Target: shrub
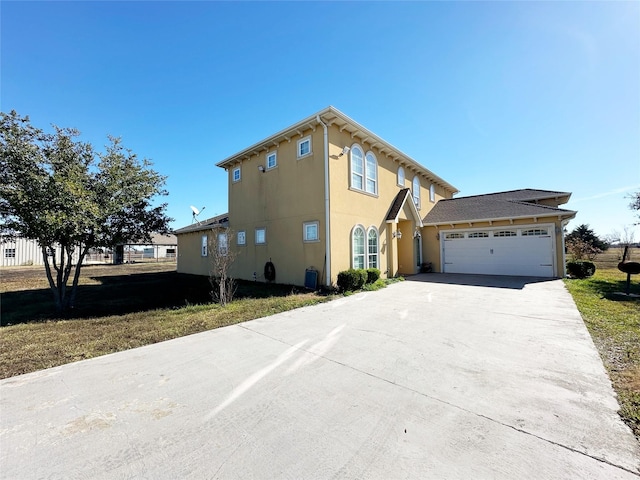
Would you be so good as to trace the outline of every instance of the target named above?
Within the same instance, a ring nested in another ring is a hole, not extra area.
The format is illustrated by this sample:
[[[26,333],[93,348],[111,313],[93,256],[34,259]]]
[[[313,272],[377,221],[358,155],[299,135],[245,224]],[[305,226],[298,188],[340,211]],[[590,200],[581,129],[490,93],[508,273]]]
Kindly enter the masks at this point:
[[[591,277],[595,273],[596,267],[593,262],[589,261],[573,261],[571,262],[567,262],[566,266],[567,268],[567,273],[571,276],[575,278],[584,278]]]
[[[375,268],[369,268],[366,270],[367,276],[366,284],[372,284],[376,282],[380,277],[381,273],[379,269]]]
[[[358,290],[366,283],[367,279],[367,271],[363,269],[350,269],[338,273],[337,284],[340,291],[343,292]]]

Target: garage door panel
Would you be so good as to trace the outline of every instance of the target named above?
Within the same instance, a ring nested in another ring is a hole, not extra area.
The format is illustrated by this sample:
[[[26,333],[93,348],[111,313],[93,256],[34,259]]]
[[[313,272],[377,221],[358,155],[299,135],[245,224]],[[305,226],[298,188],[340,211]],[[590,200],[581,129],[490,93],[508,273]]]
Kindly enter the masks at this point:
[[[443,243],[444,272],[453,273],[537,276],[548,277],[554,276],[553,265],[553,238],[549,235],[537,235],[525,236],[519,235],[482,238],[458,238],[449,240],[445,239]]]

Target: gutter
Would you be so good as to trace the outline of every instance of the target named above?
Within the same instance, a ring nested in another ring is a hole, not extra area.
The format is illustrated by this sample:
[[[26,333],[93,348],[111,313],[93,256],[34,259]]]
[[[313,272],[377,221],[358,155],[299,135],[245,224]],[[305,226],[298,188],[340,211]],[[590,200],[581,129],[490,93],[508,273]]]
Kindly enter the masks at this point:
[[[325,286],[330,287],[331,285],[331,254],[330,235],[329,186],[329,165],[328,142],[328,128],[326,124],[322,122],[319,113],[316,117],[317,122],[322,125],[324,132],[324,169],[325,219],[325,253],[326,281]]]

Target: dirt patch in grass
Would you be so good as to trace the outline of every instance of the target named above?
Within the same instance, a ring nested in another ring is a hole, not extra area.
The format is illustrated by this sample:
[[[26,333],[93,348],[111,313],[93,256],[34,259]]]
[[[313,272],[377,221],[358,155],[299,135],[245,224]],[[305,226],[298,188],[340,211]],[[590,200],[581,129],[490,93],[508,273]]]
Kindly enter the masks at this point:
[[[583,280],[573,279],[564,281],[575,302],[599,352],[617,394],[621,408],[619,413],[640,440],[640,299],[618,294],[626,291],[626,275],[615,268],[609,268],[610,260],[596,263],[598,267],[594,276]],[[637,276],[632,280],[631,293],[640,294],[640,283]]]

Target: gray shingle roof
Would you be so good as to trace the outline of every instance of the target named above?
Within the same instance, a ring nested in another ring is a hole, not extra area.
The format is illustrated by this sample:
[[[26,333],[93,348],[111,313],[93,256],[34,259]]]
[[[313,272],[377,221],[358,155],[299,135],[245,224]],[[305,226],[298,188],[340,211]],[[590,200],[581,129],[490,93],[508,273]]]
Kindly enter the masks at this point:
[[[193,224],[189,226],[183,227],[174,231],[176,235],[197,231],[208,230],[217,226],[228,226],[229,216],[228,212],[223,214],[218,215],[199,222],[200,223]]]
[[[524,189],[476,196],[462,197],[454,199],[440,200],[424,218],[423,222],[427,225],[442,224],[528,217],[541,217],[560,216],[564,218],[572,218],[576,212],[564,209],[533,203],[540,200],[555,199],[567,200],[571,193],[529,189]]]
[[[390,221],[394,221],[398,215],[406,199],[409,194],[410,190],[409,188],[404,188],[399,191],[392,204],[385,221],[389,222]]]

